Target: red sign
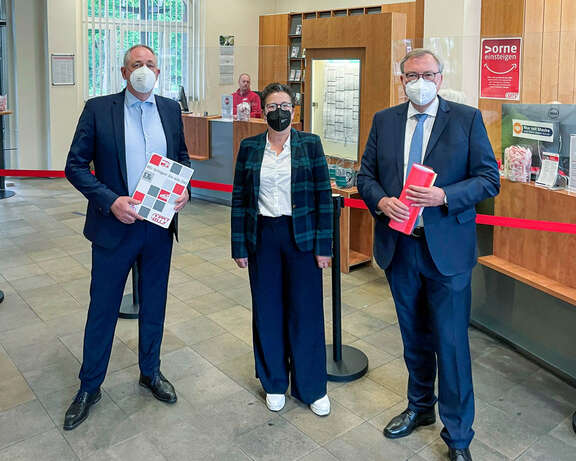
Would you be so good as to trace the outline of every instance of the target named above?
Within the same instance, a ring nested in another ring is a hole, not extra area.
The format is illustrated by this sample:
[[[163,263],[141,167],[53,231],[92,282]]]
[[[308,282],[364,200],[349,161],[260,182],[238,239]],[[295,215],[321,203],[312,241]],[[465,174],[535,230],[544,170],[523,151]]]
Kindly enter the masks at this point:
[[[480,98],[485,98],[511,100],[520,100],[520,94],[521,40],[522,38],[488,38],[482,39],[481,46],[480,93]]]

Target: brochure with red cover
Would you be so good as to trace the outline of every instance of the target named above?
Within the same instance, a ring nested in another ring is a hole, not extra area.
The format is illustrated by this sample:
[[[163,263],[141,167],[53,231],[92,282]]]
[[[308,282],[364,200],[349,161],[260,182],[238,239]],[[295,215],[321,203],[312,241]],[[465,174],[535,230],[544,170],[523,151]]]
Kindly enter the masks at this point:
[[[411,206],[412,202],[406,197],[407,190],[409,186],[414,185],[418,186],[429,187],[433,185],[437,176],[437,174],[430,168],[421,164],[414,163],[412,166],[400,196],[399,200],[410,208],[410,216],[408,220],[401,222],[390,220],[389,227],[407,235],[411,234],[416,223],[418,217],[422,212],[422,207],[417,207]]]

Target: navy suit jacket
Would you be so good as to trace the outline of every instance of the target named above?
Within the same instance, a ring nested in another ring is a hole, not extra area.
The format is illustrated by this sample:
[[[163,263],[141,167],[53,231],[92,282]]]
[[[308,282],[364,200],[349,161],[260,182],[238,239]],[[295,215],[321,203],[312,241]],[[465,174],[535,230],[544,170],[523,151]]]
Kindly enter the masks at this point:
[[[125,90],[116,94],[94,98],[87,101],[80,117],[68,156],[65,171],[67,178],[88,200],[84,234],[94,244],[107,248],[114,248],[120,243],[129,225],[121,222],[110,211],[111,204],[120,196],[128,196],[126,165],[124,121],[124,110]],[[184,136],[180,105],[176,102],[167,98],[155,96],[157,106],[167,142],[167,157],[185,165],[190,166]],[[169,228],[177,235],[177,215]],[[90,173],[92,162],[95,174]]]
[[[425,154],[423,162],[437,173],[436,186],[445,190],[448,206],[426,207],[423,213],[426,241],[433,260],[438,270],[444,275],[455,275],[471,270],[475,264],[477,255],[476,244],[475,206],[478,202],[498,194],[500,185],[498,168],[487,134],[480,111],[472,107],[451,102],[439,98],[439,106]],[[375,259],[383,269],[387,268],[392,260],[399,233],[388,226],[389,218],[382,214],[376,214],[378,202],[384,197],[399,197],[403,187],[404,143],[408,102],[375,114],[358,176],[358,190],[376,220],[374,246]]]

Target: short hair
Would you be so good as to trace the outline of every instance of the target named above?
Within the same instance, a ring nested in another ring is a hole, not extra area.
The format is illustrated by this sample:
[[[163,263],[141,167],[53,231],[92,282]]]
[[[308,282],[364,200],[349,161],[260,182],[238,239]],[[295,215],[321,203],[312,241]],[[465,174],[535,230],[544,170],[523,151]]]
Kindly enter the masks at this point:
[[[136,44],[128,49],[125,53],[124,56],[124,67],[127,67],[132,51],[138,48],[144,48],[150,51],[156,59],[157,62],[157,56],[154,50],[150,47],[146,45],[142,44]]]
[[[432,56],[438,65],[439,71],[441,74],[443,71],[444,65],[440,58],[433,52],[427,49],[421,48],[416,48],[404,56],[400,63],[400,69],[403,74],[404,72],[404,65],[408,60],[428,55]]]
[[[265,87],[261,94],[262,107],[265,107],[267,97],[274,93],[285,93],[289,96],[291,101],[293,105],[296,105],[296,102],[294,94],[291,88],[287,85],[276,82],[270,84]]]
[[[251,78],[249,74],[247,73],[241,73],[238,78],[238,81],[240,81],[240,80],[243,76],[247,76],[251,81]]]

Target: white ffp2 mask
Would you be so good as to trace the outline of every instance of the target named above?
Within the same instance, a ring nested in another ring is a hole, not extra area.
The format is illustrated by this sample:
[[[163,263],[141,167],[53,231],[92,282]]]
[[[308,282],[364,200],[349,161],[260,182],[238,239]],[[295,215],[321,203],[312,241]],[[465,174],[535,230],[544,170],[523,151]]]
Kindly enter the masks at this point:
[[[146,66],[142,66],[132,72],[130,76],[130,82],[135,90],[140,93],[148,93],[152,91],[155,85],[156,81],[156,74],[150,69]]]
[[[436,85],[433,81],[428,81],[421,78],[420,79],[407,83],[406,88],[406,94],[412,103],[420,106],[425,105],[429,103],[435,98],[437,94],[437,90]]]

